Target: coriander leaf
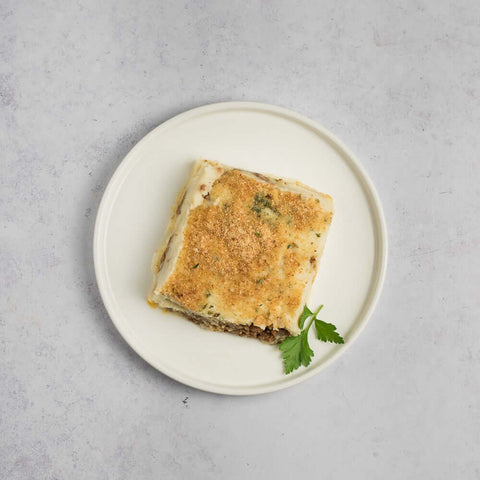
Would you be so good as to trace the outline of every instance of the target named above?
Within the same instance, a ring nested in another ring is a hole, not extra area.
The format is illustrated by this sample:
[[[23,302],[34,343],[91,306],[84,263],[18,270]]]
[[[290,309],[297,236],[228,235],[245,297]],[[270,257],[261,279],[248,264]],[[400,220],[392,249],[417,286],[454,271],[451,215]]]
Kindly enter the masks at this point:
[[[302,365],[306,367],[311,363],[311,360],[314,354],[314,353],[311,349],[308,342],[308,329],[301,332],[301,348],[300,352]]]
[[[199,265],[199,263],[198,263],[192,267],[194,268],[192,269],[196,269]]]
[[[299,318],[298,324],[300,329],[302,329],[304,325],[306,319],[313,315],[313,312],[305,305],[301,315]]]
[[[282,355],[283,359],[285,375],[290,373],[301,365],[301,354],[300,354],[302,346],[301,339],[301,335],[293,337],[287,337],[280,343],[279,348],[283,353]]]
[[[311,363],[311,359],[315,353],[311,349],[308,342],[308,330],[303,330],[301,334],[294,337],[288,337],[280,343],[279,347],[283,354],[282,353],[285,374],[288,374],[297,369],[302,365],[307,366]]]
[[[339,334],[336,330],[336,326],[334,325],[315,318],[315,327],[318,339],[325,342],[329,342],[339,344],[343,344],[344,340]]]
[[[313,323],[315,323],[317,338],[325,342],[344,343],[343,339],[336,331],[336,327],[332,324],[324,322],[316,318],[323,305],[321,305],[313,312],[305,305],[298,322],[301,330],[300,335],[285,338],[279,345],[279,349],[283,352],[282,355],[285,374],[288,374],[302,366],[308,367],[314,354],[308,342],[308,333]],[[306,319],[310,319],[308,323],[305,326]]]

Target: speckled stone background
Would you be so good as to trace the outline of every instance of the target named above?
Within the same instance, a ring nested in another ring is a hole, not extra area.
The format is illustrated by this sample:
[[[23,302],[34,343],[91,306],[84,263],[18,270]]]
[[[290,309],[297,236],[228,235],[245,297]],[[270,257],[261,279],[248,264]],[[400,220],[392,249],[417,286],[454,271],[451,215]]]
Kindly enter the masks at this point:
[[[476,0],[436,1],[160,1],[156,0],[56,1],[1,0],[0,7],[0,113],[2,245],[1,251],[0,396],[0,479],[266,479],[271,478],[382,479],[480,479],[480,5]],[[92,230],[100,198],[112,173],[129,149],[154,127],[175,114],[195,106],[226,100],[261,101],[286,106],[312,117],[339,136],[359,156],[377,186],[385,207],[390,243],[389,269],[383,295],[370,324],[347,354],[321,374],[300,385],[274,394],[240,398],[219,396],[191,389],[166,378],[140,359],[119,336],[104,309],[97,290],[92,261]]]

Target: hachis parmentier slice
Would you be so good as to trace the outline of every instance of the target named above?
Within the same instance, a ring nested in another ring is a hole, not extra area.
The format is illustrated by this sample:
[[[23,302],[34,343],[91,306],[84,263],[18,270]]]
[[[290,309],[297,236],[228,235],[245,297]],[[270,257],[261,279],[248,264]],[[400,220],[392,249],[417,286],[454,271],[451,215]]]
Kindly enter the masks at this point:
[[[195,163],[188,182],[180,193],[164,240],[153,259],[154,285],[148,299],[151,304],[179,312],[195,323],[211,330],[223,331],[256,338],[272,344],[299,333],[298,319],[306,302],[319,265],[333,214],[332,198],[294,180],[265,175],[229,167],[212,161],[200,160]]]

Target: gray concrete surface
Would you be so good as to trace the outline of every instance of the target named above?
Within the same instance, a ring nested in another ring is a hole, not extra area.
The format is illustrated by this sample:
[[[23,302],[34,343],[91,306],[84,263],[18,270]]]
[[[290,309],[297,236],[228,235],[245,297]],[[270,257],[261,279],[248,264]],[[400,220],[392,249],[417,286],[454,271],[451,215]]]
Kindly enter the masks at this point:
[[[0,479],[261,479],[269,478],[382,479],[480,479],[480,7],[477,1],[187,1],[1,1],[0,10],[0,112],[2,245],[1,252],[2,290],[0,332]],[[256,397],[224,397],[193,390],[164,377],[139,358],[120,337],[105,312],[96,287],[91,249],[94,220],[101,195],[115,167],[134,144],[159,123],[191,107],[224,100],[262,101],[288,107],[310,116],[338,135],[361,159],[379,190],[389,227],[390,261],[384,292],[370,325],[344,357],[315,378],[285,391]]]

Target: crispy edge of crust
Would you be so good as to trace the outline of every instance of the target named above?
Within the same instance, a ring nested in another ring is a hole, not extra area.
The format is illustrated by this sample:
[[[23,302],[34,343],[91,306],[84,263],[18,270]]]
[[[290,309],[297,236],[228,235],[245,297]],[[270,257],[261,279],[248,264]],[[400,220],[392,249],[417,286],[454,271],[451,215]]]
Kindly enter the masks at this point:
[[[147,300],[150,306],[154,308],[158,306],[153,293],[156,287],[157,282],[156,278],[165,259],[168,248],[170,244],[175,227],[181,212],[181,208],[183,204],[189,187],[193,178],[201,167],[204,160],[199,158],[194,164],[190,171],[190,173],[182,188],[177,195],[175,200],[171,208],[171,214],[169,222],[161,243],[154,253],[151,264],[151,270],[153,274],[153,284],[148,296]]]

